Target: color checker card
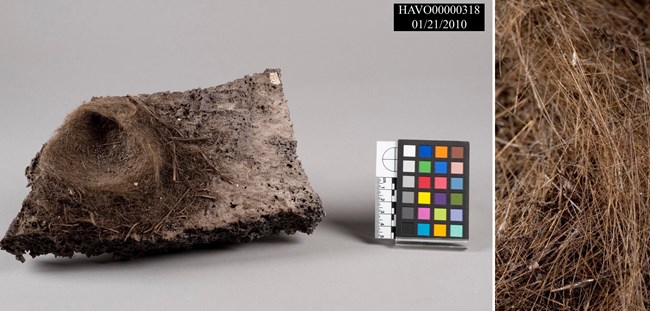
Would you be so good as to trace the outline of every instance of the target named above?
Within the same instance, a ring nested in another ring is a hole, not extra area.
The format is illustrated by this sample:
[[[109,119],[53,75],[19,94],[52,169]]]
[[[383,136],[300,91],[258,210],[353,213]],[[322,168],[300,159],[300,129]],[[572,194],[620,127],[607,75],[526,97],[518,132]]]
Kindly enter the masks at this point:
[[[391,206],[390,211],[390,238],[394,238],[397,244],[428,244],[453,247],[465,247],[468,240],[469,214],[468,210],[469,196],[469,143],[458,141],[399,140],[396,147],[386,151],[387,145],[381,145],[379,141],[377,152],[382,154],[382,166],[392,168],[394,172],[391,185],[380,185],[381,182],[388,182],[385,176],[378,176],[378,191],[390,189]],[[376,226],[385,226],[376,230],[376,234],[381,228],[384,234],[380,238],[387,238],[387,208],[375,209],[385,215],[376,215],[377,219],[383,217],[384,221],[376,221]],[[378,195],[378,200],[387,200],[388,195]],[[375,202],[377,206],[387,203]]]

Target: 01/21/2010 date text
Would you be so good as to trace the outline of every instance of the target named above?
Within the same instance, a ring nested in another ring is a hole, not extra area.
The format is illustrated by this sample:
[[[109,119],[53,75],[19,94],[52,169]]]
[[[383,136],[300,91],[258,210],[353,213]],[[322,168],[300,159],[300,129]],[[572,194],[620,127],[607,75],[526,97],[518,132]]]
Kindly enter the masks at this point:
[[[466,20],[449,20],[443,19],[439,20],[435,19],[435,20],[430,19],[426,20],[417,20],[413,19],[411,23],[412,28],[415,30],[462,30],[466,29],[468,24]]]

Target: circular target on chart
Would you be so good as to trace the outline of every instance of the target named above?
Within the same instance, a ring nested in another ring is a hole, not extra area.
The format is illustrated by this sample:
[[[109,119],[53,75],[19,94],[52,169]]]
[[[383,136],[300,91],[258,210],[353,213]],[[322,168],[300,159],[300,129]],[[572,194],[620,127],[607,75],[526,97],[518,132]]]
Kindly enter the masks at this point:
[[[388,149],[383,153],[382,157],[382,161],[383,165],[388,171],[395,172],[397,171],[397,147],[393,147]]]

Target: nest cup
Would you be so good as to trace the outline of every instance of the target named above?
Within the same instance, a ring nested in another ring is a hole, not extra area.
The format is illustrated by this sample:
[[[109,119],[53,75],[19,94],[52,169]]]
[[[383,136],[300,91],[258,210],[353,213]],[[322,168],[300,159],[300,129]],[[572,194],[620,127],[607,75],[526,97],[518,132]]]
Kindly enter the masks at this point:
[[[41,168],[49,175],[59,178],[73,186],[93,191],[109,192],[127,194],[158,186],[165,155],[162,144],[152,124],[151,118],[147,118],[139,108],[125,98],[105,98],[90,104],[86,103],[69,115],[63,125],[43,149],[40,159]]]

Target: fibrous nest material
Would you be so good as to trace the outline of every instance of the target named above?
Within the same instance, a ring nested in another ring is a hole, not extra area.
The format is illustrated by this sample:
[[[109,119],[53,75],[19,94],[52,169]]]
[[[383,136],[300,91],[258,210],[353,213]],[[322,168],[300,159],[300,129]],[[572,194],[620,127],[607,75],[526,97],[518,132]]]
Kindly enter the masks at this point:
[[[219,86],[182,92],[168,92],[130,96],[96,97],[73,111],[27,167],[26,175],[32,189],[23,203],[23,207],[0,243],[0,247],[24,261],[23,254],[27,252],[33,257],[49,253],[59,256],[71,256],[76,252],[90,256],[109,252],[119,259],[132,258],[143,254],[190,248],[196,245],[222,241],[244,241],[281,232],[292,233],[299,231],[311,233],[324,215],[321,201],[310,185],[298,159],[288,107],[282,91],[279,70],[271,69]]]
[[[496,309],[609,310],[645,310],[650,308],[650,66],[650,10],[648,1],[519,1],[496,1],[496,229]]]

